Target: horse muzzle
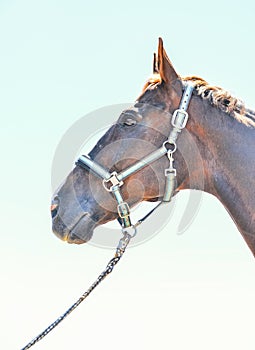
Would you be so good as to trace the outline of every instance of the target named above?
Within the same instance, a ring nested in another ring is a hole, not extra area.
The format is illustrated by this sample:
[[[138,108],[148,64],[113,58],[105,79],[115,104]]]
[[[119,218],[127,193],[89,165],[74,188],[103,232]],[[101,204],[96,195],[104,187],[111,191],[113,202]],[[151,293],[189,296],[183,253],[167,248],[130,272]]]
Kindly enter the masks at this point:
[[[58,204],[53,202],[51,206],[52,224],[52,230],[55,235],[62,240],[69,243],[78,244],[82,244],[88,242],[91,238],[96,224],[94,220],[90,217],[89,213],[85,212],[80,213],[80,216],[73,218],[69,216],[61,215],[58,210]]]

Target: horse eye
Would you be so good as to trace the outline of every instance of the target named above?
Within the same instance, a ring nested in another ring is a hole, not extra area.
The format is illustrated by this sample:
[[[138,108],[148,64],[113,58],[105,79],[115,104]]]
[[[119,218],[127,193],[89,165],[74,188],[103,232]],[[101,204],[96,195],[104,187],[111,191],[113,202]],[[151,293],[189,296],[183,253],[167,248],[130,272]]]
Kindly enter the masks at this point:
[[[124,120],[123,123],[123,124],[128,126],[132,126],[136,125],[136,120],[135,120],[131,118],[128,118]]]

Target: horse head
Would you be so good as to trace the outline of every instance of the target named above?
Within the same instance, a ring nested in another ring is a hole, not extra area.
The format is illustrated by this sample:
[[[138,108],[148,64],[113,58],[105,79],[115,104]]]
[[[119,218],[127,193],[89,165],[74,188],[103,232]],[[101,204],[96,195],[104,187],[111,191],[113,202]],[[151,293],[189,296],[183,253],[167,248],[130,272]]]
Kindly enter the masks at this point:
[[[96,227],[121,216],[115,201],[133,208],[138,202],[164,200],[165,174],[169,161],[166,156],[170,151],[163,148],[164,156],[155,158],[145,166],[139,167],[139,171],[132,171],[125,180],[120,193],[109,191],[106,184],[110,173],[118,174],[135,165],[140,159],[146,159],[156,150],[160,150],[176,127],[173,121],[176,112],[185,99],[187,86],[192,84],[192,97],[188,106],[189,122],[178,138],[178,148],[174,155],[174,166],[178,170],[174,194],[183,189],[196,189],[205,191],[217,197],[227,209],[251,249],[255,254],[254,223],[254,198],[251,194],[251,179],[248,175],[254,168],[254,131],[255,125],[254,112],[245,108],[243,103],[221,88],[209,85],[205,80],[197,77],[181,78],[176,72],[164,49],[162,39],[159,39],[158,52],[154,57],[153,72],[133,106],[123,111],[117,120],[98,142],[89,154],[89,160],[103,167],[98,173],[107,171],[101,178],[79,164],[74,168],[58,191],[54,194],[52,204],[52,213],[53,231],[58,237],[71,243],[85,243],[91,238]],[[119,187],[120,183],[118,176],[112,178]]]
[[[146,83],[141,94],[133,106],[122,112],[118,119],[95,145],[89,155],[92,159],[111,171],[118,172],[126,168],[161,146],[169,134],[171,127],[171,115],[178,106],[182,95],[183,83],[173,67],[164,49],[162,39],[159,39],[158,54],[154,54],[153,75]],[[58,191],[54,194],[51,208],[52,214],[53,231],[58,237],[71,243],[85,243],[92,237],[93,231],[97,226],[118,218],[116,203],[110,192],[103,189],[101,179],[92,175],[88,170],[76,165]],[[162,198],[164,190],[164,171],[168,162],[167,157],[163,157],[129,177],[125,182],[122,188],[122,195],[131,208],[142,201],[156,201]],[[185,173],[186,167],[181,155],[177,153],[175,161],[182,170],[178,172],[178,181],[180,187],[182,179],[186,178]]]

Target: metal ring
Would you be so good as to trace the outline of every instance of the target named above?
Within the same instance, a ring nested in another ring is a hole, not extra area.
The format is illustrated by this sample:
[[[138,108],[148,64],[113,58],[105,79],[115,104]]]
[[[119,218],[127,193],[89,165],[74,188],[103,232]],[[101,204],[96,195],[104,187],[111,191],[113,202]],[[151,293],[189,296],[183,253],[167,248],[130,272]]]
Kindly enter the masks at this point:
[[[108,180],[104,179],[103,178],[102,182],[104,189],[109,192],[112,192],[112,186],[108,188],[106,184],[109,182]]]
[[[130,227],[122,227],[122,232],[124,235],[127,234],[132,238],[137,234],[137,229],[135,225],[131,225]],[[133,230],[132,231],[132,232],[129,231]]]
[[[163,145],[166,149],[168,153],[174,153],[176,151],[177,147],[176,143],[173,141],[168,140],[164,142]],[[174,148],[172,149],[167,147],[167,145],[172,145],[170,146]]]

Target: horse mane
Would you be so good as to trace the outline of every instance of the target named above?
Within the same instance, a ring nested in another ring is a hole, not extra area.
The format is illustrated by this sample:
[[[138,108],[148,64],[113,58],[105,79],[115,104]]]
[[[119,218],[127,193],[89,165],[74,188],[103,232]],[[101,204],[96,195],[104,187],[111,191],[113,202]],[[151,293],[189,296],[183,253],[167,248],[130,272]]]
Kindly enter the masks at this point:
[[[235,118],[239,122],[244,124],[249,127],[255,127],[255,113],[253,110],[246,108],[243,101],[233,96],[227,91],[220,87],[211,85],[201,78],[196,76],[189,76],[191,77],[180,78],[184,81],[189,81],[193,82],[195,91],[197,95],[202,97],[202,99],[209,101],[211,105],[216,107],[222,111],[230,115]],[[151,76],[147,81],[143,88],[142,92],[149,88],[152,88],[161,83],[161,79],[160,75],[156,73]]]
[[[243,101],[233,96],[227,91],[222,88],[217,86],[213,86],[209,84],[203,79],[195,76],[186,77],[181,80],[186,81],[193,81],[194,85],[197,95],[202,97],[202,99],[209,100],[210,104],[216,107],[222,111],[234,117],[235,119],[249,127],[255,127],[255,112],[250,109],[247,109]]]

